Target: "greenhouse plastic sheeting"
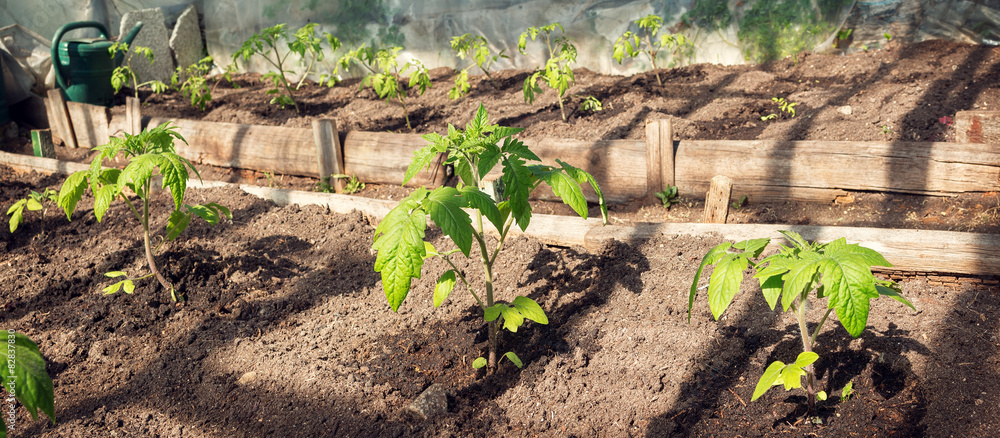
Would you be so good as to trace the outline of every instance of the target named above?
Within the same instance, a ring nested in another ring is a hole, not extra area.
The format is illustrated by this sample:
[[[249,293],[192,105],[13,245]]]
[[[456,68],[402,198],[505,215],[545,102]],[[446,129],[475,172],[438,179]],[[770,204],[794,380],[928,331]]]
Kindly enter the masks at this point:
[[[309,22],[319,23],[319,30],[338,35],[348,49],[362,43],[378,46],[403,45],[403,58],[417,57],[428,67],[469,65],[453,56],[448,45],[452,36],[469,33],[485,36],[495,51],[504,50],[511,58],[501,60],[496,68],[533,68],[544,62],[542,43],[528,44],[528,56],[517,55],[518,35],[528,27],[560,22],[580,50],[576,66],[603,73],[627,74],[648,68],[645,57],[619,65],[611,59],[612,44],[625,30],[637,30],[632,21],[648,14],[664,16],[664,32],[682,32],[694,41],[694,49],[670,56],[664,64],[673,65],[700,62],[732,64],[781,58],[802,50],[829,50],[836,45],[837,30],[853,29],[852,41],[846,50],[873,49],[888,41],[887,36],[907,41],[941,38],[975,43],[1000,44],[1000,0],[744,0],[737,2],[714,0],[611,0],[603,1],[565,0],[431,0],[420,2],[395,0],[203,0],[194,2],[201,14],[208,52],[223,66],[231,62],[231,55],[247,37],[265,27],[286,22],[292,31]],[[44,36],[52,35],[58,27],[70,21],[91,20],[106,22],[110,29],[117,29],[122,13],[150,7],[162,7],[169,23],[189,2],[158,0],[54,0],[0,1],[0,26],[18,23]],[[258,56],[246,69],[265,72],[269,67]],[[333,70],[333,57],[329,57],[319,69],[321,73]]]

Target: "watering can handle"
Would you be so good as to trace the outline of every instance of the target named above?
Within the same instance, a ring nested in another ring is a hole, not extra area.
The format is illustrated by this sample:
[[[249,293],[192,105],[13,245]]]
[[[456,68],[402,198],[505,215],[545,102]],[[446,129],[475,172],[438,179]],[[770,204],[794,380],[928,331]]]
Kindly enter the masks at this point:
[[[81,22],[75,22],[67,24],[58,29],[52,41],[51,48],[51,58],[58,87],[64,90],[68,87],[61,71],[61,63],[58,55],[60,42],[64,34],[70,31],[83,28],[94,28],[98,30],[105,39],[110,39],[110,35],[105,25],[99,22],[93,21],[85,21]]]

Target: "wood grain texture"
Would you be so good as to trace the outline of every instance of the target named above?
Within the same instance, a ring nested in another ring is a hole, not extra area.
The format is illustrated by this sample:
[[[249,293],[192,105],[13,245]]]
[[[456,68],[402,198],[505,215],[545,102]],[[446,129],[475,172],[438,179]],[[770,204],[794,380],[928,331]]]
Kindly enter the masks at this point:
[[[733,182],[731,178],[722,175],[712,178],[710,188],[707,194],[705,205],[703,223],[713,223],[722,224],[726,223],[731,196]]]
[[[790,200],[828,202],[848,190],[864,190],[945,196],[965,192],[994,191],[1000,189],[1000,150],[972,144],[899,142],[784,141],[759,140],[755,141],[682,141],[677,152],[676,182],[684,196],[699,196],[707,191],[712,177],[723,174],[734,179],[734,195],[747,195],[751,200],[770,201]]]
[[[647,187],[647,196],[655,199],[655,194],[665,189],[669,185],[675,185],[675,166],[673,144],[673,133],[672,124],[669,119],[661,119],[657,120],[647,120],[645,128]]]
[[[46,111],[48,114],[50,127],[53,129],[54,136],[67,147],[74,148],[78,147],[70,118],[67,110],[65,101],[59,89],[53,89],[47,91],[47,97],[45,100]]]
[[[318,173],[321,178],[329,177],[336,174],[343,174],[344,163],[343,154],[335,121],[330,119],[321,119],[312,121],[312,125],[318,165]],[[336,193],[341,193],[345,187],[345,181],[341,178],[334,178],[332,182]]]
[[[402,184],[406,170],[412,161],[414,152],[430,144],[418,134],[399,134],[378,132],[352,131],[347,134],[344,143],[344,169],[346,174],[355,175],[360,181],[387,184]],[[443,157],[439,157],[426,169],[421,171],[405,185],[411,187],[424,185],[432,187],[441,185],[445,180],[445,170],[443,164]]]
[[[142,121],[140,107],[140,101],[133,97],[127,97],[126,100],[125,128],[125,132],[131,135],[136,135],[140,133],[142,129]]]
[[[152,118],[146,126],[153,127],[171,121],[187,142],[176,142],[177,153],[194,162],[226,167],[252,169],[293,175],[318,177],[316,151],[312,129],[196,121],[181,119]]]
[[[72,125],[78,147],[90,149],[107,143],[110,135],[109,130],[109,111],[107,107],[77,102],[66,102],[66,106]]]
[[[956,137],[955,141],[961,143],[972,143],[991,144],[993,149],[1000,148],[1000,111],[958,111],[955,116],[954,124],[956,132]]]

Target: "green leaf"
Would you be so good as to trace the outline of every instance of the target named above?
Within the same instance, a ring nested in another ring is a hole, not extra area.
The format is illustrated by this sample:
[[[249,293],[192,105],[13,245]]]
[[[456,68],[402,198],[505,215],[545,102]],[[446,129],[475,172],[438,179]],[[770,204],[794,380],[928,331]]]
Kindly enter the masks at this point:
[[[377,253],[374,269],[380,272],[388,303],[395,312],[408,294],[412,279],[420,277],[425,249],[423,242],[426,226],[426,214],[419,203],[428,193],[425,188],[416,190],[386,215],[376,228],[373,246]]]
[[[809,351],[811,352],[803,352],[798,355],[796,359],[795,364],[800,367],[804,368],[812,364],[818,360],[819,356],[817,353]]]
[[[435,286],[433,297],[434,307],[440,307],[450,294],[455,286],[456,280],[456,274],[454,270],[449,270],[440,276]]]
[[[4,389],[9,389],[10,382],[13,382],[15,396],[29,412],[33,420],[38,420],[38,409],[44,413],[55,423],[53,384],[45,369],[45,362],[37,345],[26,336],[9,330],[6,334],[6,339],[0,343],[0,357],[6,358],[0,368],[0,380],[3,384]],[[9,367],[13,361],[13,370]]]
[[[485,367],[487,364],[487,360],[483,357],[479,356],[481,357],[478,357],[474,360],[472,365],[474,369],[479,369]]]
[[[504,321],[503,328],[513,332],[517,332],[517,330],[524,322],[524,316],[516,309],[501,303],[500,306],[501,313]]]
[[[416,174],[425,169],[427,169],[440,151],[437,145],[433,144],[414,151],[414,157],[406,171],[403,182],[404,185],[412,179]],[[423,138],[430,140],[426,134]],[[439,138],[441,137],[434,133]]]
[[[459,191],[469,206],[478,210],[491,222],[498,231],[502,232],[504,223],[504,218],[501,214],[496,204],[492,198],[477,187],[469,186],[464,186]]]
[[[535,176],[550,186],[554,194],[560,197],[563,202],[574,210],[579,215],[584,218],[588,216],[587,202],[580,186],[575,179],[566,173],[560,170],[552,169],[547,166],[529,166]]]
[[[79,171],[72,174],[66,179],[61,187],[57,203],[65,212],[68,220],[69,220],[79,201],[87,185],[87,180],[89,171]]]
[[[784,362],[776,361],[770,364],[762,375],[755,388],[751,401],[755,401],[761,396],[777,382],[778,382],[781,376],[781,372],[785,366]]]
[[[496,303],[494,306],[488,307],[484,309],[484,318],[486,322],[491,322],[496,320],[501,314],[504,307],[507,307],[502,303]]]
[[[823,401],[827,400],[828,396],[826,392],[824,391],[820,391],[815,394],[817,400],[822,401]]]
[[[710,308],[714,317],[717,321],[721,315],[728,307],[739,290],[743,277],[743,271],[748,267],[748,259],[744,254],[728,253],[719,260],[711,276],[708,292]]]
[[[174,201],[175,209],[179,209],[182,207],[184,194],[186,190],[186,183],[188,179],[188,173],[184,162],[181,157],[173,153],[163,152],[157,162],[158,168],[163,177],[162,187],[170,189]]]
[[[472,138],[479,138],[483,133],[485,128],[489,126],[487,113],[483,104],[481,102],[476,113],[472,119],[467,124],[465,130],[465,136]]]
[[[123,283],[123,288],[124,292],[128,294],[132,294],[134,292],[135,286],[132,280],[124,280]]]
[[[185,213],[179,210],[174,210],[169,217],[167,225],[167,235],[165,236],[165,240],[172,241],[176,239],[188,226],[192,218],[191,212]]]
[[[27,210],[32,211],[38,211],[42,209],[42,205],[41,204],[38,200],[34,199],[27,199],[26,208]]]
[[[787,311],[794,301],[796,297],[805,295],[810,291],[815,288],[816,284],[818,268],[818,255],[810,252],[801,253],[803,259],[793,260],[789,262],[789,272],[785,274],[783,278],[784,282],[782,293],[782,300],[783,310]]]
[[[900,290],[898,285],[894,282],[890,280],[876,280],[876,289],[880,296],[887,296],[904,304],[916,311],[916,309],[912,303],[900,295]]]
[[[724,242],[712,248],[704,257],[696,273],[690,289],[689,298],[688,321],[690,323],[691,311],[693,307],[694,300],[697,294],[698,286],[701,276],[705,267],[716,263],[725,255],[727,251],[732,245],[730,242]]]
[[[506,189],[506,193],[513,216],[518,226],[524,231],[529,226],[531,215],[531,207],[528,201],[529,189],[533,186],[532,175],[530,171],[525,165],[524,160],[515,156],[502,157],[503,169],[503,173],[502,180]]]
[[[770,309],[774,310],[782,290],[783,283],[781,275],[772,275],[772,276],[760,278],[760,286],[765,299],[768,304]]]
[[[789,390],[801,387],[801,378],[807,374],[799,365],[792,363],[794,364],[789,364],[784,367],[781,372],[781,379],[786,391]]]
[[[514,308],[524,316],[524,318],[534,321],[541,324],[548,324],[548,320],[546,315],[540,305],[532,299],[522,296],[517,296],[513,301]]]
[[[110,207],[111,203],[118,192],[116,185],[112,184],[113,185],[104,185],[98,190],[95,197],[94,212],[95,216],[100,223],[105,213]]]
[[[103,274],[107,277],[111,278],[115,278],[123,276],[127,276],[127,273],[123,271],[110,271]]]
[[[512,362],[518,369],[523,368],[523,364],[519,357],[516,354],[512,352],[506,352],[503,357],[507,358],[510,362]]]
[[[120,281],[112,284],[102,289],[106,296],[107,295],[114,294],[118,292],[121,288],[125,280]]]
[[[808,242],[799,234],[793,231],[783,230],[779,230],[779,234],[780,233],[786,237],[794,246],[800,249],[805,249],[810,246]]]
[[[19,224],[23,222],[23,217],[24,207],[28,201],[25,199],[21,199],[14,204],[8,209],[7,214],[11,216],[9,223],[9,228],[11,233],[15,232],[19,225]]]
[[[499,161],[501,157],[501,149],[495,144],[487,144],[479,155],[478,160],[477,169],[481,178],[486,176],[496,165]]]
[[[756,239],[746,240],[733,244],[733,248],[749,253],[748,256],[752,258],[759,257],[770,241],[769,237]]]
[[[473,230],[471,226],[471,217],[462,209],[468,205],[466,201],[458,190],[452,187],[443,186],[432,191],[423,201],[422,205],[436,225],[441,228],[442,232],[452,239],[465,256],[469,256],[473,239]]]

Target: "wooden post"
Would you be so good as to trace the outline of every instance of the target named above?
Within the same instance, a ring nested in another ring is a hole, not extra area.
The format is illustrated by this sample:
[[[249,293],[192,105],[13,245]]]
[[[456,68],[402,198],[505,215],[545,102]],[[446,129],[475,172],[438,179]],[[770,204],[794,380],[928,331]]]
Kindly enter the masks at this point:
[[[126,97],[126,131],[131,135],[136,135],[140,133],[142,129],[141,122],[140,101],[133,97]]]
[[[654,197],[656,193],[665,189],[667,185],[674,185],[674,166],[673,135],[672,122],[668,119],[659,119],[657,120],[648,120],[645,126],[646,142],[647,182],[647,196]]]
[[[67,110],[65,101],[59,89],[54,89],[47,92],[46,107],[50,120],[49,119],[50,126],[54,131],[55,135],[61,139],[66,147],[77,148],[78,146],[70,119]]]
[[[78,146],[90,149],[107,143],[109,139],[109,116],[107,107],[78,102],[66,102],[66,107],[72,121],[73,131],[76,135],[76,141]]]
[[[335,121],[330,119],[319,119],[312,122],[314,139],[316,147],[319,171],[320,178],[329,177],[334,174],[344,174],[344,160]],[[336,193],[342,193],[345,187],[345,183],[342,178],[334,178],[333,185]]]
[[[717,223],[722,224],[726,223],[731,196],[733,181],[730,177],[720,175],[712,178],[710,189],[706,197],[703,223]]]
[[[51,130],[46,129],[44,130],[32,130],[31,135],[34,153],[35,156],[49,158],[55,158],[54,146],[53,146]]]

